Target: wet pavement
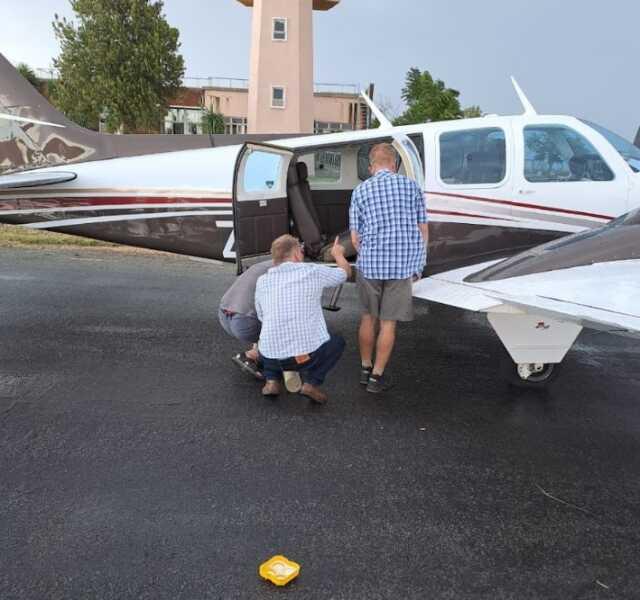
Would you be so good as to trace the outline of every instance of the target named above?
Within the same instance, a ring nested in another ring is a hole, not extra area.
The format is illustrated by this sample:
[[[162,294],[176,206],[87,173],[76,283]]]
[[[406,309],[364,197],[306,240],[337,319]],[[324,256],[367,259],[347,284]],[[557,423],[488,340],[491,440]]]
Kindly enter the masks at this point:
[[[340,313],[326,315],[331,328],[347,337],[344,359],[327,382],[330,404],[320,408],[293,394],[270,402],[229,360],[238,346],[217,326],[217,301],[233,280],[232,268],[175,257],[94,250],[0,250],[0,599],[101,599],[367,599],[442,598],[587,599],[640,597],[640,348],[635,341],[585,331],[565,361],[561,375],[547,394],[516,391],[504,385],[497,365],[502,347],[482,317],[443,307],[419,305],[415,323],[401,327],[392,369],[399,381],[394,391],[374,398],[359,388],[356,331],[358,311],[354,289],[345,290]],[[299,579],[280,590],[258,578],[258,564],[279,552],[303,565]]]

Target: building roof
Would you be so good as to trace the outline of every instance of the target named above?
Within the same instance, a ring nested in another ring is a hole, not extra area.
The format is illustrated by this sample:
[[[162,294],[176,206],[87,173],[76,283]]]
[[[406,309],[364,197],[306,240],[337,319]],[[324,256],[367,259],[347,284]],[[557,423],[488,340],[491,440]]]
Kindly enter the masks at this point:
[[[320,10],[324,11],[329,10],[338,4],[341,0],[313,0],[313,10]],[[254,0],[238,0],[239,2],[248,7],[253,7],[254,3]]]
[[[199,108],[203,106],[203,88],[183,87],[180,88],[175,97],[170,100],[170,106],[190,107]]]

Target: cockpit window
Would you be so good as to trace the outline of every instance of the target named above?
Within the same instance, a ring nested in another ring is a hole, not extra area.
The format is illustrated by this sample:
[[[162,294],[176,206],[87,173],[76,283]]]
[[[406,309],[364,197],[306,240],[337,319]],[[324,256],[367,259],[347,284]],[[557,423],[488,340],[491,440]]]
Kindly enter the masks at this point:
[[[634,172],[640,172],[640,149],[621,136],[601,126],[586,120],[581,121],[595,130],[608,140],[625,160]]]
[[[593,145],[581,134],[565,126],[557,125],[535,125],[524,127],[525,163],[525,178],[531,182],[566,182],[589,181],[610,181],[614,179],[614,174]]]

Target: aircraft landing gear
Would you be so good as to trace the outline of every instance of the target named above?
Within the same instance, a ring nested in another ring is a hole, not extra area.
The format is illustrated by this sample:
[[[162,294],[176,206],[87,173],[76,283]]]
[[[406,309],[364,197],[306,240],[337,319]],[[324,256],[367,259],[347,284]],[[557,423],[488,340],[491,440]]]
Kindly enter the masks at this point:
[[[545,389],[550,383],[556,379],[560,369],[560,365],[551,363],[524,363],[516,364],[507,353],[503,358],[503,371],[509,384],[515,387],[530,389]]]
[[[502,360],[503,371],[509,384],[518,388],[543,389],[557,376],[560,364],[571,347],[581,330],[581,326],[571,323],[559,321],[546,316],[523,313],[516,308],[507,306],[488,314],[488,319],[507,351]]]

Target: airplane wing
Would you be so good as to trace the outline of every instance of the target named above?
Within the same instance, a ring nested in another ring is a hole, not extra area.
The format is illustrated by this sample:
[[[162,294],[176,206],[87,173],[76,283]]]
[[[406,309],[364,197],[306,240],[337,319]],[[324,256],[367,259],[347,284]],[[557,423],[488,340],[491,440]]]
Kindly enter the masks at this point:
[[[493,262],[448,272],[424,279],[414,285],[414,297],[420,298],[469,310],[491,313],[504,312],[506,306],[518,312],[551,318],[564,322],[572,322],[580,326],[613,333],[640,337],[640,259],[604,262],[515,277],[494,281],[475,282],[465,281],[469,276],[497,264]]]
[[[72,172],[63,172],[59,171],[51,172],[36,170],[37,171],[25,172],[14,174],[0,175],[0,189],[13,189],[29,187],[49,185],[71,181],[77,178],[77,174]]]
[[[550,380],[556,364],[560,363],[584,327],[617,334],[640,338],[640,208],[601,228],[562,238],[502,261],[496,261],[444,273],[421,280],[414,285],[413,296],[487,314],[488,320],[516,365],[510,378],[515,385],[543,386]]]

